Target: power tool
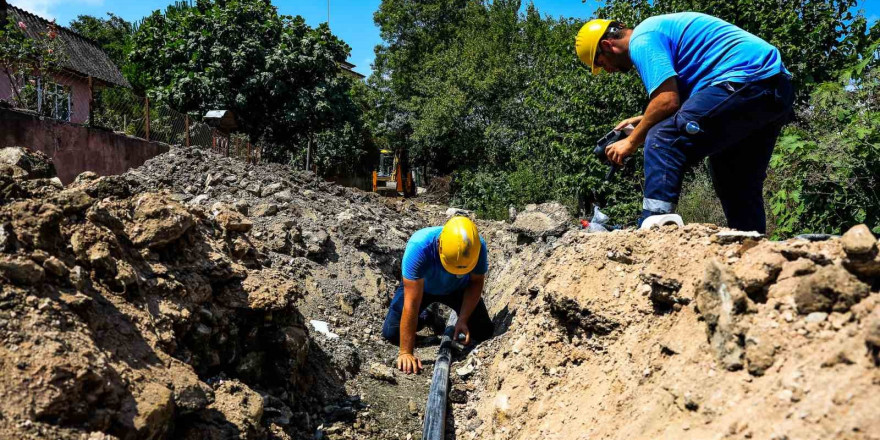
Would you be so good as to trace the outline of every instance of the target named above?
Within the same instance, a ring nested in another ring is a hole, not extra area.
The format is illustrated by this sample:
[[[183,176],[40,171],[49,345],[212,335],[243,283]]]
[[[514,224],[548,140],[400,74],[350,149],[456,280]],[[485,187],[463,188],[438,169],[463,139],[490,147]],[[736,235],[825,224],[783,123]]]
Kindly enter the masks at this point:
[[[614,175],[620,167],[619,167],[608,159],[605,151],[606,147],[627,137],[633,131],[634,127],[630,124],[620,130],[614,129],[597,141],[597,144],[592,153],[602,162],[611,167],[602,182],[608,182]],[[628,160],[629,159],[624,159],[624,165]]]

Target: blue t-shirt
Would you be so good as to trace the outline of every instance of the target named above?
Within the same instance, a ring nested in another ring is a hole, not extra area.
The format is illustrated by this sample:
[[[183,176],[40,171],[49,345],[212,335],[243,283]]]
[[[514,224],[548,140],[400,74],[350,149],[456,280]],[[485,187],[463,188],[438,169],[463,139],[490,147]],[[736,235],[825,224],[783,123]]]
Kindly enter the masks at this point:
[[[442,226],[423,228],[415,232],[408,241],[404,254],[402,264],[402,274],[405,279],[414,280],[425,279],[424,292],[433,295],[447,295],[462,289],[468,285],[470,280],[470,274],[462,275],[455,275],[448,272],[443,268],[439,255],[438,239],[442,230]],[[487,247],[484,239],[480,237],[481,248],[477,264],[471,274],[485,274],[488,270],[488,260]]]
[[[636,26],[631,35],[629,46],[630,56],[650,96],[663,81],[677,75],[679,91],[683,101],[692,94],[709,86],[725,82],[751,82],[769,78],[780,73],[790,74],[784,66],[778,49],[760,38],[722,20],[702,13],[685,12],[651,17]]]

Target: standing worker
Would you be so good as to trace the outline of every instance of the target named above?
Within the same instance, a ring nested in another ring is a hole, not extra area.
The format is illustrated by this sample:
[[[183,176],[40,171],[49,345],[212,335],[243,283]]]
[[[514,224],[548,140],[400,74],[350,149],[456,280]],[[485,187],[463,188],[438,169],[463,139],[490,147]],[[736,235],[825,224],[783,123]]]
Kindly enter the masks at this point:
[[[603,70],[610,72],[627,72],[635,65],[651,99],[644,114],[619,122],[617,130],[633,123],[635,128],[630,136],[606,147],[606,156],[618,166],[644,142],[645,183],[640,224],[649,216],[673,212],[679,199],[685,169],[709,157],[710,174],[730,228],[765,233],[766,225],[762,190],[770,158],[781,128],[792,116],[793,92],[790,72],[784,67],[778,48],[724,20],[700,13],[686,12],[648,18],[633,29],[611,20],[595,19],[585,24],[578,33],[575,46],[579,58],[596,74]]]
[[[402,262],[402,285],[396,290],[384,323],[382,333],[383,337],[400,347],[396,366],[405,373],[418,373],[422,366],[421,362],[414,354],[414,349],[419,316],[431,303],[438,302],[444,304],[459,313],[454,335],[464,334],[464,344],[486,340],[492,336],[494,327],[481,295],[488,266],[488,257],[485,241],[479,236],[476,225],[468,217],[454,216],[443,226],[424,228],[414,233],[407,243]]]

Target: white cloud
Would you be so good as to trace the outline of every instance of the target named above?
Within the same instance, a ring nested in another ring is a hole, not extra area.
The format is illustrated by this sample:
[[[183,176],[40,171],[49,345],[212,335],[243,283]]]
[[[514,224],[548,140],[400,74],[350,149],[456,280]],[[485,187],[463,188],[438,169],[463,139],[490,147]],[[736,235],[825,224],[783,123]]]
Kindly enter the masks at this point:
[[[51,20],[56,18],[54,11],[57,6],[63,3],[67,5],[75,4],[94,5],[102,5],[104,0],[10,0],[9,4],[30,12],[44,18]]]

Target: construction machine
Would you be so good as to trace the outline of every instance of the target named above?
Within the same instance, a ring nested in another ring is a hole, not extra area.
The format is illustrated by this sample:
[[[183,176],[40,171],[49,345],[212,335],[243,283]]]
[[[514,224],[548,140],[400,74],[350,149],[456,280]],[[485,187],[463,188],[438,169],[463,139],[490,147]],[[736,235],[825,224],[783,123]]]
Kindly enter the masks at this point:
[[[400,194],[406,197],[415,195],[415,187],[412,173],[409,169],[406,157],[406,151],[402,149],[395,152],[387,149],[381,149],[380,154],[378,167],[372,173],[372,186],[373,192],[392,192]],[[389,186],[390,181],[395,183]]]

